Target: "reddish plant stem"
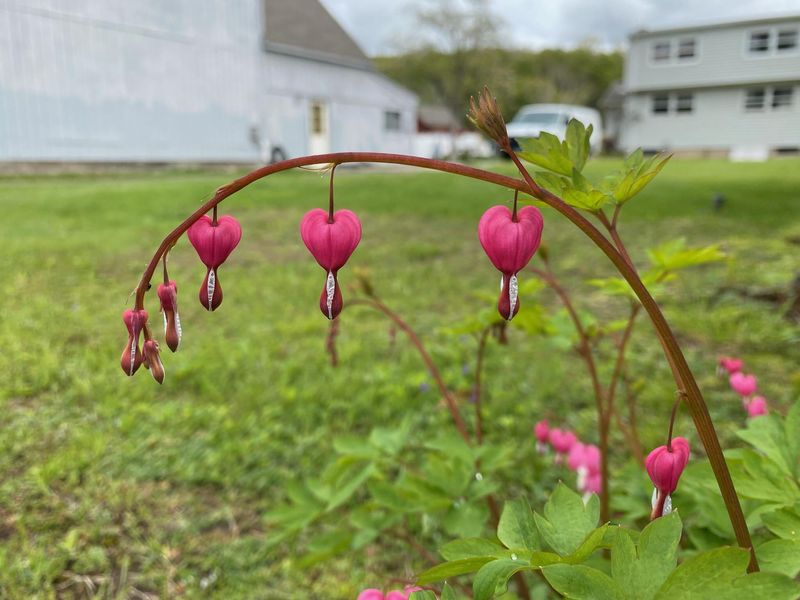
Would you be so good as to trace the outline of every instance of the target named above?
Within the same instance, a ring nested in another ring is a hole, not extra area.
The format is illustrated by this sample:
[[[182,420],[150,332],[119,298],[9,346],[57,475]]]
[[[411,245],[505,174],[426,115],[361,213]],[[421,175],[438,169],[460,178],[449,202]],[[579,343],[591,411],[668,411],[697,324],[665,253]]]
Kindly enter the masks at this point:
[[[695,427],[702,442],[716,479],[738,543],[741,547],[750,550],[749,572],[758,571],[758,564],[746,521],[709,412],[698,385],[670,327],[659,307],[632,266],[605,236],[578,212],[552,193],[538,186],[509,145],[505,149],[529,187],[529,193],[559,211],[585,233],[612,262],[631,287],[650,317],[671,368],[679,390],[685,393]]]
[[[462,437],[468,444],[472,444],[468,430],[457,406],[456,400],[446,384],[438,368],[432,359],[418,335],[400,316],[376,298],[366,299],[355,299],[349,301],[349,305],[361,305],[368,306],[382,313],[387,317],[401,330],[405,333],[418,352],[426,366],[428,371],[433,378],[449,410],[454,424]]]
[[[482,410],[482,386],[481,382],[483,363],[487,339],[491,329],[487,326],[481,333],[479,338],[474,379],[473,394],[473,398],[475,409],[475,435],[477,444],[481,445],[483,441]]]
[[[338,364],[338,354],[336,342],[339,331],[339,320],[338,317],[330,321],[329,329],[326,341],[326,349],[330,357],[332,367],[336,367]]]
[[[679,388],[685,388],[690,412],[716,478],[739,546],[751,550],[750,571],[757,571],[758,567],[746,522],[717,436],[702,394],[670,327],[657,304],[635,271],[610,241],[579,212],[560,198],[537,185],[512,149],[504,148],[521,173],[524,181],[455,163],[404,155],[365,152],[335,153],[301,157],[262,167],[218,189],[214,195],[172,231],[162,242],[146,268],[136,289],[135,309],[143,309],[144,297],[157,264],[164,252],[200,217],[229,196],[263,177],[293,168],[322,163],[391,163],[432,169],[480,180],[527,193],[547,204],[563,215],[584,233],[611,261],[629,284],[647,312],[662,343],[668,361],[674,362],[674,374]]]
[[[601,474],[603,482],[600,494],[600,517],[602,523],[610,520],[610,500],[609,496],[610,480],[610,471],[608,462],[609,438],[609,421],[606,414],[607,410],[602,387],[600,381],[589,336],[581,321],[568,292],[558,281],[549,265],[549,261],[545,261],[546,271],[534,268],[527,269],[541,277],[556,294],[565,308],[579,337],[579,354],[585,362],[590,378],[596,402],[596,407],[598,418],[598,428],[601,465]]]
[[[334,223],[334,178],[335,170],[339,163],[334,163],[330,171],[329,182],[329,200],[328,223],[330,224]]]

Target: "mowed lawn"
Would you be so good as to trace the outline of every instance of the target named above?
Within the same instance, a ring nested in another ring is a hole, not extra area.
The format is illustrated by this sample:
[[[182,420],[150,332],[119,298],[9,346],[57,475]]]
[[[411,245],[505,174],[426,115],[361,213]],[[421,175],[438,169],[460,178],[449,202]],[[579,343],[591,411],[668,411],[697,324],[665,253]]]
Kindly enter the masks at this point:
[[[240,246],[218,273],[226,297],[218,312],[206,313],[196,298],[205,271],[187,240],[182,238],[171,257],[171,277],[178,281],[184,338],[177,355],[164,348],[165,384],[159,387],[143,369],[134,379],[123,376],[118,360],[127,336],[120,317],[142,270],[163,236],[233,175],[215,172],[0,179],[1,298],[0,306],[0,598],[101,597],[354,598],[359,588],[407,576],[422,565],[388,539],[364,552],[301,571],[293,562],[303,540],[271,548],[263,514],[283,499],[282,483],[318,473],[336,436],[394,422],[413,412],[422,427],[446,426],[448,419],[423,365],[402,336],[392,346],[386,321],[361,307],[346,307],[341,319],[338,368],[332,369],[324,349],[328,324],[317,309],[325,276],[299,240],[298,222],[306,210],[327,205],[327,178],[307,171],[282,174],[257,183],[223,203],[222,212],[236,215],[245,230]],[[800,267],[800,160],[788,159],[761,164],[676,160],[621,215],[622,234],[640,265],[646,265],[644,249],[660,241],[683,236],[690,245],[720,244],[728,260],[692,271],[657,298],[677,331],[725,440],[742,421],[741,406],[713,372],[719,354],[742,355],[774,408],[786,407],[800,390],[800,328],[781,318],[782,307],[755,297],[788,288]],[[447,327],[486,305],[474,292],[497,290],[498,277],[477,243],[476,226],[483,209],[511,199],[507,190],[434,172],[342,169],[336,175],[337,207],[358,211],[364,226],[363,241],[340,276],[347,305],[355,269],[367,269],[381,297],[420,332],[453,387],[465,386],[476,342],[446,333]],[[542,339],[512,333],[510,346],[490,350],[485,375],[488,435],[518,438],[522,455],[530,450],[530,427],[545,411],[592,439],[593,402],[588,381],[576,356]],[[613,274],[611,264],[565,219],[545,208],[545,237],[554,269],[584,308],[612,321],[626,315],[625,303],[599,294],[585,280]],[[647,445],[659,442],[675,392],[652,331],[643,319],[635,334],[631,370],[645,383],[642,435]],[[593,177],[619,166],[614,160],[598,160],[588,168]],[[147,308],[161,338],[157,299],[150,292]],[[711,208],[716,193],[726,198],[721,211]],[[687,416],[677,426],[693,440]],[[542,292],[543,302],[557,309],[551,294]],[[511,174],[508,163],[486,165]]]

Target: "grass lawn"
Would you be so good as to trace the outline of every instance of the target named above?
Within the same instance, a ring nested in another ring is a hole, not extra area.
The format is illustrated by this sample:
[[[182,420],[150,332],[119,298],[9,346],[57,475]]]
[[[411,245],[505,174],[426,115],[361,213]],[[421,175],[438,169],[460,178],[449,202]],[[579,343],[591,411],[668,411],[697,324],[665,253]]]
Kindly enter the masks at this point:
[[[426,416],[425,427],[448,422],[423,365],[403,338],[391,346],[386,322],[363,308],[345,306],[339,339],[340,367],[331,369],[323,346],[328,325],[316,306],[325,276],[299,240],[298,223],[304,211],[327,203],[327,178],[297,171],[268,178],[226,201],[222,212],[237,215],[245,229],[240,246],[219,271],[226,299],[218,312],[207,314],[195,299],[205,271],[184,237],[171,256],[171,275],[179,284],[184,338],[176,356],[164,347],[166,383],[159,387],[144,371],[129,379],[121,373],[118,358],[126,338],[120,314],[147,260],[165,233],[232,175],[215,173],[0,179],[2,257],[0,348],[0,597],[145,597],[288,598],[353,599],[361,586],[383,584],[378,575],[402,577],[421,565],[389,542],[305,571],[294,567],[295,545],[267,549],[270,532],[261,515],[281,500],[283,483],[317,473],[336,436],[399,420],[409,412]],[[724,438],[742,421],[741,406],[713,372],[720,354],[742,355],[777,410],[797,398],[800,387],[800,328],[782,319],[780,307],[749,296],[767,290],[788,288],[800,265],[800,160],[788,159],[759,164],[674,160],[654,183],[622,212],[621,229],[636,261],[658,240],[684,236],[690,245],[720,244],[730,259],[694,270],[657,298],[677,332]],[[476,222],[488,205],[508,201],[511,194],[486,184],[437,173],[340,170],[337,176],[337,207],[357,210],[364,225],[363,241],[339,279],[347,287],[356,267],[368,270],[381,296],[422,334],[453,388],[463,385],[462,365],[471,365],[475,341],[446,334],[446,327],[484,306],[474,291],[496,291],[498,277],[476,240]],[[530,426],[546,411],[591,438],[594,414],[588,379],[573,353],[555,350],[549,341],[515,334],[507,347],[489,352],[486,374],[488,435],[516,438],[522,450],[531,447]],[[611,264],[565,220],[546,208],[545,237],[555,270],[584,306],[611,320],[624,317],[625,304],[601,295],[584,281],[613,274]],[[642,437],[648,445],[660,442],[675,390],[650,327],[642,320],[635,333],[631,369],[644,381]],[[617,164],[604,158],[588,166],[596,177]],[[727,199],[721,211],[712,211],[712,197],[719,192]],[[151,321],[159,322],[157,301],[148,294]],[[678,429],[690,435],[690,420],[682,414]],[[544,303],[557,307],[552,295],[543,291]],[[510,172],[508,163],[488,166]]]

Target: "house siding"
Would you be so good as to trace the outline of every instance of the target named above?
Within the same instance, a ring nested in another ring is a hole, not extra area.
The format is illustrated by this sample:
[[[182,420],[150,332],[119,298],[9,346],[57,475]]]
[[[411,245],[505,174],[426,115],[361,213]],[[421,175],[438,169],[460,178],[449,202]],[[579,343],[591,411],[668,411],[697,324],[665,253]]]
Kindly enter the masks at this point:
[[[382,125],[384,110],[415,111],[416,97],[372,71],[264,52],[261,0],[139,0],[132,2],[121,0],[0,0],[0,161],[117,162],[258,162],[270,158],[266,142],[285,147],[288,155],[305,154],[308,144],[308,103],[313,96],[326,95],[331,99],[334,148],[404,150],[411,145],[411,135],[383,135],[370,124],[372,120]]]
[[[690,150],[731,152],[752,150],[761,155],[780,149],[800,148],[800,16],[767,22],[724,24],[714,27],[633,34],[628,52],[623,79],[625,94],[622,129],[619,144],[626,152],[640,147],[650,150]],[[771,35],[771,50],[762,54],[749,53],[750,31],[769,31]],[[777,30],[797,29],[799,42],[796,48],[778,51],[775,42]],[[745,106],[746,89],[762,88],[766,91],[765,106],[759,110],[748,110]],[[771,92],[776,87],[793,89],[791,106],[775,108],[771,107]],[[695,39],[695,57],[679,59],[675,49],[682,39]],[[653,45],[667,42],[671,44],[670,60],[658,61],[653,59]],[[675,109],[678,93],[693,95],[692,112],[679,113]],[[669,96],[669,111],[661,114],[653,112],[653,97],[664,94]]]

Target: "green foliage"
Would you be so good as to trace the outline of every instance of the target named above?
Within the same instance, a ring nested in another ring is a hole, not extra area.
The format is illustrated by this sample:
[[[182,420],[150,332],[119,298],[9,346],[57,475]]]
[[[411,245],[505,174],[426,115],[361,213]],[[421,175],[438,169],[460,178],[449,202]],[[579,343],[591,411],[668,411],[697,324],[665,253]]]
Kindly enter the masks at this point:
[[[584,506],[580,496],[560,485],[547,502],[545,511],[548,521],[530,510],[527,503],[518,500],[506,504],[497,536],[512,553],[509,557],[497,557],[498,546],[491,540],[464,540],[448,544],[448,556],[462,556],[467,550],[476,555],[444,563],[420,575],[419,581],[427,583],[474,572],[473,591],[475,600],[488,600],[504,593],[512,576],[520,572],[540,571],[552,588],[565,597],[580,600],[698,600],[708,598],[744,599],[765,597],[791,600],[800,594],[800,585],[792,579],[800,569],[795,541],[777,540],[764,545],[765,564],[774,567],[768,572],[745,574],[749,556],[748,550],[728,547],[718,548],[693,556],[678,565],[678,550],[683,526],[677,512],[651,522],[640,532],[619,527],[608,529],[607,524],[595,529],[597,518],[596,496]],[[610,546],[610,567],[599,568],[592,555],[597,548]],[[539,539],[548,544],[556,553],[540,551]],[[531,533],[534,525],[538,531],[538,538]],[[571,528],[571,532],[560,532],[563,527]],[[453,548],[461,548],[461,552],[453,553]],[[511,548],[525,546],[518,551]],[[579,549],[589,547],[584,553]]]
[[[537,138],[519,140],[523,151],[518,153],[520,158],[558,174],[570,177],[579,177],[588,159],[590,148],[590,139],[593,129],[590,124],[588,128],[576,119],[571,119],[568,124],[564,141],[559,140],[555,135],[543,131]]]
[[[608,176],[603,180],[601,188],[609,194],[615,203],[620,205],[624,204],[644,189],[663,168],[671,157],[671,155],[663,156],[656,154],[646,160],[641,149],[637,149],[626,158],[622,169]]]

